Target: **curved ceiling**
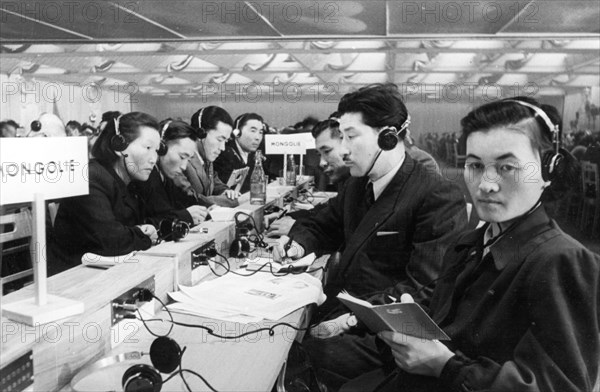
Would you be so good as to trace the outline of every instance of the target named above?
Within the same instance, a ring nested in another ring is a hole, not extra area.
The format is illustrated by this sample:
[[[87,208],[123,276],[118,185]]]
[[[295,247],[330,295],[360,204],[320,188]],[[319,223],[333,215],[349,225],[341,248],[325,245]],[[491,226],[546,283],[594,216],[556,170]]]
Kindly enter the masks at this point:
[[[374,82],[392,82],[403,85],[407,93],[414,88],[476,90],[492,83],[506,90],[525,89],[558,93],[600,84],[600,1],[482,1],[474,2],[438,1],[197,1],[64,1],[0,1],[0,72],[16,79],[36,79],[83,85],[87,83],[122,91],[174,97],[220,94],[286,94],[290,87],[336,97],[355,87]]]

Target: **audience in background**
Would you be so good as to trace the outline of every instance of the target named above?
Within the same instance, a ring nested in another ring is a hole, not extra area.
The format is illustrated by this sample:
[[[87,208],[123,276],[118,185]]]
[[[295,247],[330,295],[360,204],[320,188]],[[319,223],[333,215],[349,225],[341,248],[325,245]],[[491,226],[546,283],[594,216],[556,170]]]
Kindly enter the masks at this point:
[[[78,122],[74,120],[68,121],[65,127],[67,135],[68,136],[79,136],[81,135],[81,131],[82,125]]]
[[[17,132],[20,127],[19,124],[12,120],[7,120],[0,122],[0,137],[17,137]]]

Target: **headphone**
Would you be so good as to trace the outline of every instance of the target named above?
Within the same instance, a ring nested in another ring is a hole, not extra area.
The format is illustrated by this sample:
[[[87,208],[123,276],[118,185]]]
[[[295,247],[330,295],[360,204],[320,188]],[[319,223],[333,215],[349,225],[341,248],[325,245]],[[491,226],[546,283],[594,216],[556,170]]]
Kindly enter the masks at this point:
[[[198,138],[202,139],[206,138],[207,134],[206,130],[202,127],[202,116],[204,109],[205,108],[202,108],[199,113],[198,116],[198,129],[197,127],[198,134]]]
[[[190,228],[188,223],[184,221],[175,218],[173,219],[164,219],[160,221],[159,226],[159,238],[162,240],[171,239],[176,242],[184,238],[189,234]]]
[[[241,135],[241,130],[239,127],[240,122],[244,122],[241,120],[244,120],[246,116],[246,114],[243,114],[237,118],[235,122],[235,126],[232,133],[234,136],[235,137],[240,137]]]
[[[114,119],[115,135],[112,136],[110,140],[110,146],[113,151],[118,152],[122,152],[128,147],[129,143],[125,138],[119,131],[119,126],[120,118],[123,116],[121,115]]]
[[[124,392],[160,392],[163,382],[160,373],[169,374],[176,370],[181,362],[182,351],[178,343],[174,340],[165,336],[158,336],[151,345],[149,353],[152,365],[142,364],[136,364],[128,368],[124,373],[122,377],[121,384]],[[123,353],[112,357],[107,357],[100,360],[85,368],[74,376],[70,384],[72,389],[77,391],[77,384],[84,379],[104,368],[110,367],[116,364],[133,360],[140,360],[145,353],[137,351]]]
[[[163,125],[163,127],[161,131],[161,138],[159,147],[158,152],[157,150],[159,156],[165,156],[168,151],[168,147],[165,141],[165,133],[168,129],[170,125],[173,121],[169,120]]]
[[[370,166],[365,175],[365,177],[369,175],[378,159],[383,151],[389,151],[394,149],[398,143],[400,139],[400,135],[408,126],[411,122],[411,118],[409,114],[407,114],[407,119],[403,123],[398,131],[395,126],[386,126],[379,132],[377,141],[379,149]],[[336,118],[330,118],[337,122],[339,120]]]
[[[382,129],[379,133],[377,142],[380,149],[386,151],[394,149],[400,140],[400,136],[405,129],[407,129],[408,125],[411,123],[411,119],[410,115],[407,115],[407,118],[401,126],[399,130],[393,126],[387,126]]]
[[[242,215],[247,215],[239,212],[234,215],[235,225],[235,238],[232,242],[230,246],[229,253],[230,257],[239,258],[243,258],[247,257],[250,251],[250,242],[248,238],[249,233],[254,229],[254,225],[250,222],[249,217],[242,221],[240,221],[239,216]]]
[[[506,99],[505,102],[514,102],[522,106],[532,109],[535,113],[534,117],[538,117],[542,119],[550,133],[553,149],[544,153],[541,158],[542,168],[542,179],[545,181],[552,181],[556,174],[564,158],[563,154],[561,152],[562,147],[561,145],[560,130],[558,124],[554,124],[544,110],[539,107],[523,101],[510,99]]]
[[[42,129],[42,125],[40,121],[36,120],[35,120],[31,122],[30,127],[32,132],[38,132]]]

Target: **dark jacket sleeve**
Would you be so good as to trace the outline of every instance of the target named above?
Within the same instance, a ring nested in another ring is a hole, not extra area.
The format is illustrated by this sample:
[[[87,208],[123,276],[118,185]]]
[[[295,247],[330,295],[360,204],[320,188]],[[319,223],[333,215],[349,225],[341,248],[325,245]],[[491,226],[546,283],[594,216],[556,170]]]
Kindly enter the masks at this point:
[[[344,240],[343,208],[345,192],[341,192],[334,198],[329,200],[327,204],[316,214],[311,215],[310,219],[295,222],[290,231],[288,236],[305,248],[305,255],[314,252],[319,255],[330,252],[337,251]]]
[[[441,269],[442,261],[445,253],[448,248],[467,227],[467,215],[464,197],[457,185],[445,180],[439,182],[437,186],[430,191],[416,212],[414,231],[412,241],[412,250],[406,269],[408,279],[398,283],[390,292],[395,298],[399,298],[402,293],[415,293],[415,289],[420,290],[414,299],[426,306],[435,286],[431,284],[438,276]]]
[[[219,175],[215,170],[214,174],[214,178],[213,176],[214,183],[213,196],[218,196],[222,194],[227,190],[230,189],[225,183],[223,183],[219,177]]]
[[[600,257],[584,250],[560,254],[539,254],[540,259],[549,261],[537,263],[535,268],[529,275],[527,298],[523,298],[524,303],[514,306],[528,306],[532,323],[515,348],[513,359],[500,364],[486,357],[471,359],[459,353],[449,360],[442,372],[439,383],[450,391],[554,391],[559,392],[592,391],[597,380],[600,363],[599,305],[600,301]]]
[[[87,251],[106,256],[120,255],[129,253],[135,250],[145,250],[151,247],[151,240],[135,224],[125,225],[115,216],[114,205],[122,201],[117,199],[125,196],[116,190],[114,182],[108,177],[90,178],[88,196],[72,198],[68,203],[70,231],[79,230],[91,246]]]
[[[231,147],[228,146],[226,150],[220,154],[218,158],[213,162],[215,175],[223,179],[228,180],[231,174],[235,168],[233,159],[235,159],[231,151]]]

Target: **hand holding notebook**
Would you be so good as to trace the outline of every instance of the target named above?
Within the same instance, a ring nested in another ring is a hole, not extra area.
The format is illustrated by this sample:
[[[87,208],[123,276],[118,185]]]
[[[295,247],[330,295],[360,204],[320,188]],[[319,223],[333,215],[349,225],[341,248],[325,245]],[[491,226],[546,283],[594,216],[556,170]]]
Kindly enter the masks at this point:
[[[442,340],[451,340],[437,325],[417,303],[395,303],[383,305],[373,305],[363,300],[357,298],[344,291],[338,294],[337,298],[353,312],[359,320],[365,324],[372,332],[377,333],[381,331],[392,331],[420,338],[431,340],[435,339]]]

